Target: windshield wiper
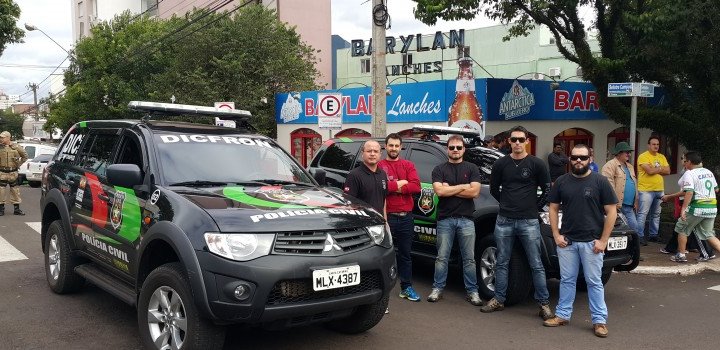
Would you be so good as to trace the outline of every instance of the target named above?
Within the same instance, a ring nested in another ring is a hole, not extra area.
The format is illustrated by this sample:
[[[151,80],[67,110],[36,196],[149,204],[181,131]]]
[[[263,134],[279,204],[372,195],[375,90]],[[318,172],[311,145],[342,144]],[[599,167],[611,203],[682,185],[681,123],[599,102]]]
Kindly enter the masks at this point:
[[[173,183],[169,185],[172,186],[181,186],[196,187],[217,186],[225,186],[229,184],[226,182],[208,181],[200,180],[196,180],[194,181],[188,181]]]
[[[255,181],[270,184],[279,185],[277,184],[284,185],[293,185],[310,187],[314,186],[314,184],[303,182],[298,182],[285,180],[275,179],[258,179],[256,180],[252,180]]]

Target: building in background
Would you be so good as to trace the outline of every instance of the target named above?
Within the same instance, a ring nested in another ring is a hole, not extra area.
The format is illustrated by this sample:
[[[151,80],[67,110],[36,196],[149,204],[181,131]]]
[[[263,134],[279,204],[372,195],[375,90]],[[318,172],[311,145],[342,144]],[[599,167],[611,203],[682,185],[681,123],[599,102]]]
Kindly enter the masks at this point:
[[[10,108],[15,104],[20,103],[19,95],[6,95],[4,92],[0,91],[0,110],[6,110]]]
[[[181,16],[197,8],[215,8],[220,5],[219,11],[228,11],[249,2],[246,0],[90,0],[71,0],[72,5],[73,29],[73,37],[75,41],[90,34],[90,27],[96,23],[109,20],[121,13],[128,10],[132,13],[145,13],[162,18],[169,18],[174,15]],[[251,3],[259,4],[276,11],[278,16],[279,20],[293,26],[304,42],[316,49],[318,60],[316,67],[321,76],[316,80],[317,85],[331,88],[333,80],[333,52],[331,42],[331,0],[323,0],[302,1],[296,0],[252,0]]]
[[[412,135],[412,126],[417,123],[448,126],[452,107],[459,97],[461,88],[474,90],[486,135],[495,135],[519,124],[524,126],[531,132],[528,152],[543,159],[550,153],[555,142],[563,143],[567,153],[575,144],[584,143],[595,149],[596,161],[601,167],[611,157],[610,152],[616,143],[629,140],[629,129],[608,119],[600,110],[595,87],[582,81],[580,67],[561,56],[550,32],[543,28],[536,28],[527,36],[504,42],[501,38],[508,34],[506,26],[498,25],[479,29],[457,29],[449,32],[425,33],[418,38],[417,33],[386,33],[390,46],[386,58],[389,93],[387,97],[387,133],[396,132],[406,136]],[[371,95],[370,87],[372,78],[368,38],[344,38],[350,40],[350,47],[338,50],[336,85],[340,90],[293,92],[276,96],[276,119],[278,123],[278,143],[289,150],[304,166],[313,155],[306,146],[321,143],[331,137],[385,137],[385,135],[370,135]],[[322,93],[342,93],[342,129],[331,131],[318,127],[318,95]],[[661,135],[662,153],[668,157],[673,174],[677,173],[681,149],[674,139]],[[648,129],[638,129],[635,148],[640,153],[646,149],[646,140],[653,132]],[[663,104],[662,94],[656,91],[656,99],[641,99],[640,103]],[[598,41],[590,34],[589,45],[599,52]],[[461,63],[472,63],[470,72],[461,72]]]

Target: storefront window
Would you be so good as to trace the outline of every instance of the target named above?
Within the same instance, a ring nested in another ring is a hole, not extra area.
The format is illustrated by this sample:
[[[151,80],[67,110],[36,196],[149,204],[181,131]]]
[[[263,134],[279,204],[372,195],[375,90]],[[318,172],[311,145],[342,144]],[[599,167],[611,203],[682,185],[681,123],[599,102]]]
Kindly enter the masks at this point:
[[[625,142],[629,143],[630,136],[630,132],[628,127],[620,127],[610,132],[607,136],[607,145],[606,160],[613,158],[612,152],[618,142]],[[631,147],[633,147],[635,151],[633,155],[634,159],[633,164],[636,164],[638,154],[645,151],[638,147],[640,134],[636,131],[635,145]],[[595,151],[596,159],[600,156],[600,153]]]
[[[653,136],[658,136],[660,139],[660,147],[659,152],[665,156],[670,166],[671,174],[676,174],[678,169],[678,145],[677,138],[660,134],[653,134]]]
[[[372,137],[370,133],[364,130],[355,128],[351,128],[340,131],[333,136],[335,137],[339,137],[360,138],[367,138]]]
[[[575,145],[582,144],[586,145],[591,148],[593,147],[593,141],[594,135],[589,131],[585,129],[579,128],[569,128],[556,135],[553,139],[553,144],[558,143],[562,144],[566,156],[570,157],[569,156],[572,149]],[[569,166],[566,166],[566,171],[569,171]]]

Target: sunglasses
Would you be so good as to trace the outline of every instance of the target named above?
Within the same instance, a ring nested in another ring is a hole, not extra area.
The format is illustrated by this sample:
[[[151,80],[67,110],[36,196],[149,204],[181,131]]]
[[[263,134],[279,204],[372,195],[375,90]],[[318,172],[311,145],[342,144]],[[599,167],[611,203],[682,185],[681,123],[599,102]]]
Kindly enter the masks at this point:
[[[463,148],[463,146],[448,146],[448,149],[452,151],[457,150],[462,150]]]
[[[581,160],[582,161],[586,161],[591,158],[590,157],[589,155],[570,155],[569,159],[570,158],[573,161]]]
[[[525,143],[527,139],[526,137],[511,137],[509,138],[511,142],[512,143],[517,143],[515,142]]]

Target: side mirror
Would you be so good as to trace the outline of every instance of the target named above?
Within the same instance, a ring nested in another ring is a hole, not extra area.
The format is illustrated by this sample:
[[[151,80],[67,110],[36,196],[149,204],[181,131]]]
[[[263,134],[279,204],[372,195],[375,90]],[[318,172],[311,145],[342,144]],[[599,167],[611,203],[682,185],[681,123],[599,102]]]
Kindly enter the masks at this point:
[[[313,178],[322,186],[326,185],[326,174],[325,170],[317,168],[309,168],[309,171]]]
[[[106,167],[106,173],[109,183],[115,186],[119,186],[127,188],[133,188],[134,186],[142,184],[143,180],[140,168],[135,164],[114,164]]]

